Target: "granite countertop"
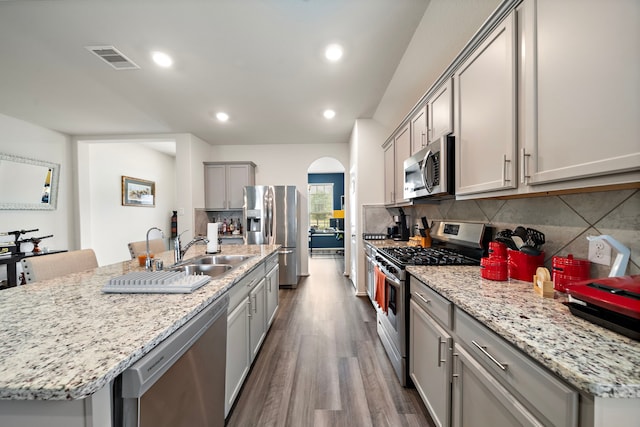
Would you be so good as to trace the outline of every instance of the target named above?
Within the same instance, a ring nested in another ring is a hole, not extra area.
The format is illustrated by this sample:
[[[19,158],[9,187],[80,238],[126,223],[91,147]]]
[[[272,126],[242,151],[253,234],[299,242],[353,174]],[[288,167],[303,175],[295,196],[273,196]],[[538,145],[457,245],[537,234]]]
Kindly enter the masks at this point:
[[[82,399],[96,392],[174,332],[208,305],[217,300],[242,277],[268,256],[278,250],[279,245],[227,245],[222,247],[222,254],[250,254],[255,256],[223,276],[212,279],[209,283],[190,294],[103,294],[100,289],[109,279],[133,271],[143,271],[136,260],[122,262],[75,274],[0,291],[0,399],[25,400],[57,400]],[[186,253],[188,258],[204,254],[205,245],[195,245]],[[169,251],[155,256],[167,266],[173,263],[173,253]]]
[[[597,397],[612,398],[640,398],[640,343],[573,315],[562,302],[567,300],[564,294],[556,292],[556,298],[543,298],[534,292],[532,283],[514,280],[504,282],[487,280],[480,277],[479,267],[463,267],[407,266],[407,272],[423,281],[437,292],[545,367],[579,390]]]

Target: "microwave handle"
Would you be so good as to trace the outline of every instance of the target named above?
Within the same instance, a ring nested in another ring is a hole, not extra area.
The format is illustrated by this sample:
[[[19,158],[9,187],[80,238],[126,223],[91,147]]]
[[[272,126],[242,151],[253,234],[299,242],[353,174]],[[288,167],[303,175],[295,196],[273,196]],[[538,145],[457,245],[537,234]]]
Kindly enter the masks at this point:
[[[421,169],[420,170],[421,172],[420,177],[421,175],[422,184],[424,188],[431,192],[429,188],[427,187],[427,183],[425,173],[425,171],[427,163],[427,159],[433,154],[431,150],[428,150],[424,157],[422,161]]]

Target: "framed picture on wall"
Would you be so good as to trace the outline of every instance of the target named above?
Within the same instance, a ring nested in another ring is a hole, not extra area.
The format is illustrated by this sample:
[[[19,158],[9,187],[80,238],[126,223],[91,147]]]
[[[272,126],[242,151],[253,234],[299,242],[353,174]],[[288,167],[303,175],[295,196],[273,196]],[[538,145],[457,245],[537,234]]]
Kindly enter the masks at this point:
[[[155,182],[135,178],[126,176],[122,176],[122,206],[134,206],[155,207]]]

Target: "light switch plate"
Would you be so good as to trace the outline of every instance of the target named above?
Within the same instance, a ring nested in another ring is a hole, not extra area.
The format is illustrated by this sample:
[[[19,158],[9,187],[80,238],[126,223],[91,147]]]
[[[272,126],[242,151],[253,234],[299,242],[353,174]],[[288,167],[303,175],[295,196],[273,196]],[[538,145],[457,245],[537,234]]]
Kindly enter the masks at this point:
[[[589,261],[599,264],[609,266],[611,265],[611,247],[605,242],[601,240],[595,240],[593,241],[589,241],[589,246],[588,257]]]

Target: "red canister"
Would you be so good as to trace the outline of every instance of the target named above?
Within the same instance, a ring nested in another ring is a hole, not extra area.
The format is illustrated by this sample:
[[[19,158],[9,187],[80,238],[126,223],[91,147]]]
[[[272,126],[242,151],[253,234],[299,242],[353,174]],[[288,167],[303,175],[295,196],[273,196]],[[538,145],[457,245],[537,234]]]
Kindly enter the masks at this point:
[[[510,278],[516,279],[529,282],[533,282],[533,277],[536,273],[536,269],[544,265],[544,252],[542,252],[538,255],[535,256],[526,254],[517,250],[507,249],[508,259],[508,274]]]
[[[502,281],[506,281],[508,278],[508,274],[507,259],[493,256],[489,257],[485,257],[481,258],[481,277],[491,280]]]
[[[507,247],[504,243],[493,241],[489,243],[489,247],[488,249],[489,257],[494,258],[502,258],[506,259],[507,257]]]
[[[574,259],[573,255],[571,254],[565,257],[556,256],[552,257],[552,277],[554,284],[554,289],[562,292],[566,292],[566,285],[570,283],[589,279],[590,275],[590,261],[583,259]]]

